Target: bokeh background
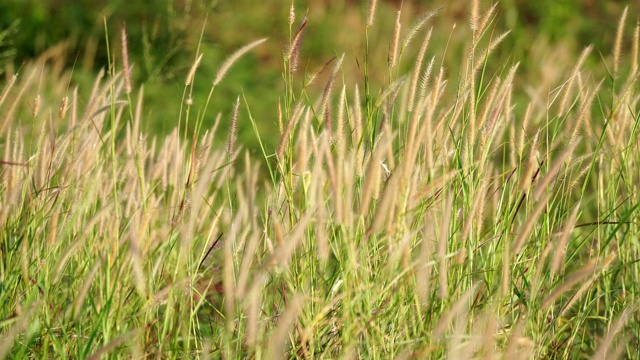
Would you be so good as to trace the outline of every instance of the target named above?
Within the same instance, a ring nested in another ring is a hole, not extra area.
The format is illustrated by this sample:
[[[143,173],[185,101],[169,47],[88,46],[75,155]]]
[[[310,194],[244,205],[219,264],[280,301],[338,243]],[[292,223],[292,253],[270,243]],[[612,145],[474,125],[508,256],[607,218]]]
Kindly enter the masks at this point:
[[[136,84],[144,84],[145,102],[145,127],[150,134],[162,135],[177,126],[185,78],[197,54],[198,45],[204,55],[194,83],[194,104],[201,109],[219,65],[236,49],[258,38],[268,37],[269,41],[240,60],[217,89],[205,119],[209,126],[219,111],[228,119],[236,96],[244,94],[261,131],[274,134],[277,127],[277,97],[284,84],[281,74],[283,48],[287,46],[291,30],[287,21],[291,0],[154,0],[113,0],[105,1],[83,0],[2,0],[0,4],[0,74],[3,82],[31,62],[42,62],[68,78],[67,87],[58,91],[71,92],[70,82],[90,87],[98,71],[108,66],[107,39],[117,64],[120,53],[120,27],[125,23],[129,37],[130,61],[133,65]],[[583,47],[593,43],[592,65],[605,64],[599,54],[610,54],[617,22],[625,6],[631,5],[627,23],[637,21],[635,4],[621,1],[581,0],[567,1],[547,0],[503,0],[498,2],[496,21],[490,26],[493,37],[511,28],[513,30],[492,56],[489,69],[496,73],[520,61],[520,76],[516,85],[528,100],[544,102],[546,96],[529,89],[552,88],[564,77]],[[369,32],[371,75],[384,84],[387,73],[387,56],[397,10],[402,6],[402,22],[404,31],[423,13],[445,6],[431,22],[434,29],[429,54],[448,71],[450,79],[456,79],[469,41],[468,1],[380,0],[375,25]],[[364,50],[364,18],[369,1],[341,0],[295,1],[296,19],[293,32],[304,16],[308,16],[308,23],[302,47],[299,83],[304,79],[304,71],[312,71],[334,56],[345,53],[344,76],[346,81],[362,81],[361,63]],[[256,146],[254,131],[246,124],[240,126],[239,138],[250,150]],[[324,84],[321,78],[309,92],[320,92]],[[409,53],[399,70],[410,68]],[[277,142],[277,136],[266,137],[268,145]],[[632,36],[633,26],[627,26],[627,40]],[[486,10],[492,4],[483,0],[480,5]]]

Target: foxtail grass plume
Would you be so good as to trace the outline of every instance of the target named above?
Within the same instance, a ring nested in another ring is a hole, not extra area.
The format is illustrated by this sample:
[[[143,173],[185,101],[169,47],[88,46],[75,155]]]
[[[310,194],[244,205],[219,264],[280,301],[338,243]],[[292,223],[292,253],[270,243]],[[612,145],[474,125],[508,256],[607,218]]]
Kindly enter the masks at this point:
[[[365,217],[369,211],[370,207],[371,201],[376,198],[375,192],[377,192],[377,188],[378,182],[381,176],[381,172],[382,168],[381,164],[383,153],[386,149],[386,142],[389,136],[383,136],[381,140],[377,144],[369,161],[366,175],[364,188],[362,192],[363,194],[361,202],[360,212],[361,216]]]
[[[395,68],[397,63],[398,53],[399,48],[398,48],[401,29],[401,24],[400,20],[401,16],[401,10],[397,10],[396,19],[394,27],[393,37],[389,52],[389,57],[388,61],[390,68]]]
[[[295,21],[295,10],[294,1],[292,0],[291,5],[289,12],[288,21],[289,26],[291,27]]]
[[[343,85],[339,98],[337,116],[337,120],[336,129],[337,139],[336,141],[342,152],[345,148],[345,117],[346,95],[346,87],[347,86]]]
[[[637,303],[634,305],[630,305],[623,310],[622,312],[609,328],[607,334],[600,343],[592,358],[594,360],[602,360],[619,358],[620,352],[624,351],[626,340],[628,340],[628,336],[624,336],[622,337],[618,335],[624,328],[628,321],[633,318],[633,314],[637,312]],[[618,344],[614,344],[615,340],[622,338]]]
[[[560,271],[566,252],[566,247],[570,237],[571,233],[574,228],[578,213],[580,209],[580,202],[574,208],[564,226],[560,234],[560,238],[557,243],[557,247],[552,258],[550,262],[549,268],[552,273],[557,273]]]
[[[0,135],[2,135],[12,119],[13,120],[16,110],[17,112],[19,101],[13,101],[7,111],[3,111],[4,115],[4,119],[0,123]],[[16,96],[18,99],[22,98],[29,87],[33,81],[35,77],[36,71],[32,70],[27,73],[27,77],[23,80],[22,85]],[[2,99],[0,101],[0,106],[3,103],[10,89],[15,81],[15,77],[12,77],[9,83],[5,89],[3,93]]]
[[[200,54],[192,65],[188,74],[185,81],[185,85],[187,86],[191,84],[193,80],[197,69],[204,54]]]
[[[493,14],[498,4],[497,1],[485,14],[479,23],[474,30],[474,46],[482,35]]]
[[[282,135],[284,129],[283,126],[283,115],[281,102],[280,98],[278,98],[277,103],[277,109],[278,127],[280,135]]]
[[[247,319],[247,342],[249,346],[253,346],[258,343],[259,325],[260,318],[261,300],[262,292],[268,277],[266,273],[258,276],[256,281],[255,277],[252,282],[251,287],[246,296],[245,315]]]
[[[640,44],[640,21],[637,21],[634,30],[632,47],[631,64],[631,76],[636,75],[638,68],[638,51]]]
[[[519,159],[523,159],[522,158],[524,151],[524,145],[525,139],[527,132],[527,128],[529,124],[529,121],[531,117],[531,108],[533,104],[529,103],[525,111],[520,128],[520,133],[516,145],[517,154]]]
[[[292,113],[289,119],[281,136],[281,139],[278,146],[276,154],[278,159],[283,159],[288,144],[290,139],[291,134],[294,128],[304,109],[302,105],[298,104]]]
[[[539,182],[534,190],[533,195],[536,200],[540,199],[543,194],[547,191],[547,187],[555,180],[557,180],[557,175],[562,167],[572,155],[578,141],[570,142],[568,146],[557,159],[554,159],[551,167],[545,175],[543,179]]]
[[[419,87],[419,98],[427,98],[427,93],[429,89],[432,73],[435,57],[432,57],[428,64],[426,69],[423,72],[420,78]],[[396,91],[396,96],[398,94]]]
[[[335,80],[341,68],[344,57],[343,53],[336,64],[335,64],[329,79],[326,84],[324,90],[321,105],[321,113],[324,118],[325,126],[326,126],[330,142],[332,141],[332,125],[331,102],[331,98],[333,91]]]
[[[546,309],[556,301],[561,295],[569,290],[573,287],[581,282],[586,278],[594,273],[597,269],[596,263],[594,259],[582,267],[569,275],[565,277],[564,282],[559,285],[543,300],[541,305],[542,309]]]
[[[81,287],[77,292],[75,300],[72,307],[70,307],[70,316],[73,320],[77,320],[81,314],[81,310],[84,304],[90,289],[94,282],[95,276],[101,268],[102,264],[103,265],[101,260],[97,259],[93,265],[91,269],[85,277]]]
[[[522,349],[522,344],[523,340],[528,340],[524,335],[526,322],[522,320],[518,320],[517,322],[513,324],[504,353],[503,359],[524,359],[528,357],[530,353],[530,349]]]
[[[499,44],[503,41],[506,36],[510,33],[510,30],[503,33],[493,40],[485,50],[481,52],[482,55],[477,57],[473,67],[473,72],[475,74],[486,61],[487,58],[495,48]]]
[[[124,88],[126,94],[130,94],[132,89],[131,82],[130,68],[129,64],[128,47],[128,42],[126,28],[126,24],[121,25],[121,49],[123,66],[124,82]]]
[[[534,209],[529,215],[528,219],[524,224],[518,231],[518,234],[516,238],[513,242],[512,251],[513,249],[513,257],[516,258],[525,245],[525,243],[537,223],[538,218],[548,206],[551,198],[551,193],[547,193],[543,198],[539,200]]]
[[[569,140],[569,144],[574,143],[578,137],[583,124],[586,120],[590,118],[590,110],[597,94],[604,80],[603,78],[597,86],[581,100],[579,109],[575,119],[573,129],[570,134]]]
[[[241,57],[254,48],[263,43],[268,39],[263,37],[263,39],[257,40],[251,43],[246,45],[235,52],[229,57],[224,62],[219,69],[213,82],[213,85],[216,86],[220,83],[233,64]]]
[[[377,5],[377,0],[370,0],[367,16],[367,20],[366,24],[368,28],[372,26],[374,22]]]
[[[575,80],[578,76],[580,69],[591,52],[594,46],[590,45],[585,48],[581,53],[578,60],[574,66],[570,77],[566,83],[565,81],[563,92],[558,109],[559,114],[562,115],[565,113],[566,106],[571,93],[572,88]]]
[[[299,63],[299,58],[303,35],[306,28],[307,22],[307,18],[305,17],[302,22],[291,41],[286,57],[289,65],[289,72],[294,73],[297,71]]]
[[[367,78],[362,76],[362,48],[343,59],[361,67],[345,75],[335,60],[298,83],[287,73],[298,57],[293,36],[303,19],[290,12],[289,47],[279,54],[283,80],[270,112],[247,102],[258,151],[245,151],[243,164],[238,164],[241,97],[229,99],[228,123],[218,114],[212,127],[203,107],[184,127],[182,122],[166,137],[145,133],[145,116],[142,86],[132,101],[125,93],[124,73],[99,72],[87,89],[70,85],[48,60],[22,66],[23,75],[0,86],[0,115],[0,151],[0,223],[6,231],[4,243],[17,254],[5,261],[10,287],[21,291],[4,306],[0,354],[64,357],[66,348],[30,346],[29,337],[82,347],[86,356],[138,357],[149,352],[156,358],[184,352],[196,357],[345,357],[468,358],[593,355],[609,359],[622,350],[631,358],[635,351],[623,340],[636,330],[635,242],[624,240],[640,234],[633,217],[639,148],[634,129],[638,72],[629,66],[635,51],[622,40],[617,79],[597,89],[598,77],[614,74],[611,66],[586,61],[590,48],[573,53],[577,62],[566,63],[532,74],[515,73],[516,58],[503,63],[482,51],[502,32],[490,9],[488,19],[479,1],[470,0],[472,30],[450,37],[445,54],[425,45],[430,25],[407,26],[407,21],[386,3],[377,3],[379,23],[387,22],[389,40],[369,56]],[[98,332],[106,325],[95,309],[110,304],[122,311],[109,313],[110,339],[86,344],[85,338],[30,326],[35,320],[82,322],[85,335]],[[182,109],[203,57],[198,50],[179,81],[187,84],[182,97],[173,98],[176,110]],[[218,83],[242,54],[258,44],[254,42],[219,64],[209,80]],[[595,319],[600,325],[575,334],[583,320]],[[447,36],[433,26],[431,45]],[[271,124],[277,141],[258,129]],[[406,32],[416,40],[402,53]],[[36,118],[32,118],[36,94],[41,95]],[[323,78],[319,91],[304,86]],[[419,335],[418,341],[399,341],[407,334]],[[368,27],[369,41],[382,39]],[[61,296],[38,296],[51,292],[50,283]],[[284,1],[284,22],[291,2]],[[217,334],[202,341],[203,332]],[[456,83],[447,89],[447,77]],[[479,72],[471,72],[479,59]]]
[[[5,358],[10,354],[16,340],[22,333],[26,331],[37,315],[37,310],[41,305],[42,300],[36,300],[24,311],[18,311],[12,322],[6,325],[3,336],[0,340],[0,360]]]
[[[356,174],[360,179],[363,175],[363,165],[364,153],[363,144],[361,144],[361,140],[363,136],[363,118],[362,109],[360,103],[359,87],[356,84],[354,92],[354,114],[352,138],[352,142],[353,146],[356,150]]]
[[[479,1],[477,0],[471,0],[470,24],[470,27],[473,31],[477,30],[479,19]]]
[[[558,314],[557,318],[562,318],[566,316],[567,312],[572,311],[573,306],[577,303],[579,303],[585,293],[591,290],[594,283],[600,276],[599,272],[595,272],[595,273],[588,277],[588,279],[581,281],[581,284],[577,291],[573,292],[572,293],[569,301],[562,306],[562,311]]]
[[[624,10],[621,16],[618,24],[617,31],[614,44],[613,55],[614,56],[613,71],[614,77],[616,77],[618,73],[620,60],[622,43],[623,39],[624,29],[624,24],[626,19],[628,8],[628,4]]]
[[[442,225],[441,225],[438,243],[439,276],[439,282],[440,288],[439,295],[442,300],[448,298],[449,290],[448,292],[447,259],[446,257],[448,240],[449,238],[450,224],[453,208],[453,201],[452,197],[447,197],[446,203],[442,219]]]
[[[475,215],[479,210],[481,201],[486,197],[487,182],[487,178],[484,178],[481,182],[480,186],[474,191],[473,202],[469,211],[466,216],[467,218],[464,223],[463,229],[461,237],[465,242],[470,234],[472,225],[474,224],[474,220],[478,220],[476,222],[478,226],[481,224],[481,219],[476,219]]]
[[[468,309],[470,304],[470,299],[476,294],[478,286],[477,284],[472,286],[465,292],[461,295],[457,301],[453,304],[449,310],[443,313],[439,321],[435,327],[432,333],[434,337],[438,338],[442,337],[453,320],[455,319]]]
[[[66,95],[62,100],[59,108],[58,115],[58,119],[60,120],[64,118],[68,109],[68,103],[69,99]]]
[[[34,103],[32,110],[32,116],[35,117],[39,114],[41,100],[41,96],[39,95],[38,94],[35,98]]]
[[[432,32],[430,28],[424,39],[416,60],[416,65],[415,65],[409,92],[409,97],[408,101],[407,108],[410,112],[414,110],[414,105],[416,92],[418,85],[419,80],[422,73],[422,66],[424,59],[431,37]]]
[[[323,65],[319,67],[315,70],[309,74],[305,76],[305,80],[303,84],[303,88],[307,88],[308,86],[312,84],[319,74],[323,72],[336,58],[335,56],[334,56],[323,64]]]
[[[101,347],[85,359],[89,360],[98,360],[112,351],[133,339],[137,337],[141,331],[140,329],[135,329],[126,332],[116,337],[111,340],[105,345]]]
[[[267,342],[268,346],[266,350],[266,359],[283,359],[287,357],[284,356],[287,345],[291,338],[290,333],[292,327],[296,324],[299,313],[302,309],[303,299],[301,296],[296,296],[289,302],[281,316],[279,317],[273,333]]]
[[[240,101],[240,97],[238,96],[233,109],[231,120],[227,145],[227,156],[232,159],[235,149],[235,145],[237,137],[237,121],[239,109]]]
[[[533,181],[533,175],[538,166],[538,159],[539,137],[541,130],[537,131],[533,139],[529,150],[529,154],[526,160],[526,165],[523,171],[520,176],[519,188],[527,193]]]
[[[77,86],[74,90],[73,95],[70,106],[70,111],[71,109],[69,124],[70,128],[76,127],[75,126],[77,122],[77,108],[78,94],[78,90]]]
[[[404,51],[410,44],[414,38],[430,19],[437,14],[440,10],[444,8],[444,6],[439,7],[434,10],[430,11],[423,15],[421,17],[409,30],[405,36],[402,46],[400,50],[400,56]]]

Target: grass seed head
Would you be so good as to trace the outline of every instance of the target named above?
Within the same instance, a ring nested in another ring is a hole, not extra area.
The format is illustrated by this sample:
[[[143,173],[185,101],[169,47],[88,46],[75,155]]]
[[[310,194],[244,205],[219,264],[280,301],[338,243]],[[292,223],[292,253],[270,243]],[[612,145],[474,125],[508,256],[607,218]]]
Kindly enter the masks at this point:
[[[192,83],[195,76],[196,71],[199,65],[201,60],[202,60],[203,54],[200,54],[192,65],[186,78],[185,83],[186,87]]]
[[[401,16],[401,10],[398,10],[396,16],[392,41],[389,52],[389,56],[388,60],[390,68],[395,68],[397,64],[398,58],[398,54],[399,48],[398,48],[400,36],[401,28],[401,24],[400,20]]]
[[[213,86],[217,86],[222,80],[226,74],[236,61],[254,48],[263,43],[268,39],[264,38],[255,41],[246,45],[239,49],[226,59],[220,67],[213,82]]]
[[[237,126],[238,112],[239,114],[240,97],[238,96],[233,109],[229,131],[228,139],[227,144],[227,157],[232,158],[235,151],[237,136],[238,127]]]
[[[368,28],[369,27],[373,26],[374,21],[377,7],[377,0],[370,0],[370,1],[368,9],[366,24]]]
[[[613,60],[613,74],[615,78],[618,74],[620,61],[622,44],[623,40],[624,30],[624,26],[627,14],[628,8],[628,4],[624,10],[620,18],[618,25],[614,44],[613,55],[614,59]]]
[[[128,47],[128,42],[126,28],[126,24],[121,25],[121,51],[122,57],[125,89],[125,94],[130,94],[132,89],[131,84],[130,66],[129,62]]]
[[[289,64],[289,72],[292,74],[298,70],[300,53],[301,49],[303,36],[306,28],[307,22],[307,18],[305,17],[302,22],[300,26],[296,32],[292,40],[287,53],[286,57]]]

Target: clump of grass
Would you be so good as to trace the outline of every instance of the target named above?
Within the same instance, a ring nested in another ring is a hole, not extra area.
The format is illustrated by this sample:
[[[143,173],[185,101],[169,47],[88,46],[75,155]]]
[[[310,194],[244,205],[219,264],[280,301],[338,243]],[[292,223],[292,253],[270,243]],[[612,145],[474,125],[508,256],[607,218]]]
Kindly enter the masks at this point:
[[[194,130],[180,125],[199,104],[188,103],[200,62],[207,60],[199,51],[186,76],[179,126],[165,138],[149,138],[143,131],[142,88],[135,102],[126,56],[126,32],[122,29],[122,72],[98,73],[93,88],[47,97],[47,67],[31,63],[5,84],[0,96],[0,203],[0,357],[98,358],[102,357],[299,358],[492,358],[635,357],[633,339],[639,337],[638,317],[638,194],[640,146],[637,137],[637,64],[624,62],[622,36],[615,36],[613,78],[598,80],[606,69],[584,68],[592,48],[585,48],[557,92],[549,92],[549,104],[524,103],[517,64],[494,64],[491,53],[509,32],[493,32],[495,5],[481,15],[479,1],[472,1],[466,44],[453,44],[468,58],[464,69],[432,68],[443,57],[432,41],[438,30],[428,30],[413,59],[401,56],[435,11],[419,19],[400,44],[402,21],[398,11],[386,69],[363,66],[361,79],[351,84],[343,74],[351,57],[342,55],[298,79],[302,32],[313,26],[304,19],[296,32],[290,31],[287,50],[271,49],[282,56],[284,85],[274,114],[256,114],[242,94],[237,94],[224,146],[215,141],[222,113],[210,129],[202,128],[209,102],[201,106]],[[256,130],[256,123],[273,117],[281,132],[272,134],[253,132],[261,145],[261,157],[241,150],[237,136],[239,115]],[[233,64],[265,39],[243,46],[220,66],[209,97]],[[373,0],[361,20],[370,32],[386,7]],[[333,65],[323,91],[315,94],[309,85],[328,66]],[[268,148],[261,140],[267,136],[279,137],[278,147]],[[295,22],[295,7],[291,4],[289,27]],[[44,73],[41,85],[34,82],[36,72]],[[629,70],[627,82],[614,81]],[[18,121],[22,116],[32,120],[27,126]],[[626,9],[617,32],[623,31]],[[637,61],[637,43],[630,58]]]

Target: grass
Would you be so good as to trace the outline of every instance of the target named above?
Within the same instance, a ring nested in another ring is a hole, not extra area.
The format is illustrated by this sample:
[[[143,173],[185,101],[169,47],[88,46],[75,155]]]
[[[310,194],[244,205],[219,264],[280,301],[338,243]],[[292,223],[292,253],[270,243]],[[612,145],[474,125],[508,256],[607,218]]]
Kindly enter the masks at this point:
[[[390,33],[392,60],[386,69],[371,61],[369,42],[359,58],[359,76],[345,76],[353,58],[339,53],[317,73],[300,74],[299,58],[306,25],[294,6],[289,17],[289,45],[281,50],[274,40],[253,42],[228,57],[211,80],[198,76],[199,53],[186,80],[180,104],[180,126],[163,139],[144,133],[144,89],[131,83],[129,71],[117,72],[128,50],[109,51],[110,67],[96,78],[92,88],[69,88],[66,76],[42,62],[25,66],[0,94],[0,136],[3,140],[0,192],[0,358],[118,358],[122,357],[277,358],[596,358],[635,357],[640,335],[638,316],[638,198],[639,170],[637,69],[638,25],[631,39],[624,37],[626,9],[618,25],[610,56],[601,55],[599,68],[584,68],[585,59],[594,56],[590,47],[565,65],[564,80],[551,87],[531,88],[534,84],[519,84],[518,63],[496,64],[490,54],[508,34],[494,27],[494,12],[473,1],[465,42],[448,44],[464,55],[460,69],[446,69],[443,54],[430,50],[430,35],[443,29],[430,29],[430,22],[404,23],[401,16]],[[216,87],[242,56],[256,46],[282,53],[282,92],[273,114],[255,113],[242,91],[228,100],[234,113],[216,116],[209,103],[194,103],[189,96],[195,83],[211,81],[209,99],[219,97]],[[243,151],[235,131],[239,122],[250,123],[262,155]],[[362,18],[365,40],[377,25],[375,0]],[[45,89],[68,86],[68,95],[60,102],[52,102]],[[260,132],[259,125],[271,119],[279,125],[279,134]],[[318,94],[307,85],[314,81],[325,82]],[[232,117],[230,130],[220,127],[222,117]],[[218,119],[210,129],[203,126],[210,117]]]

